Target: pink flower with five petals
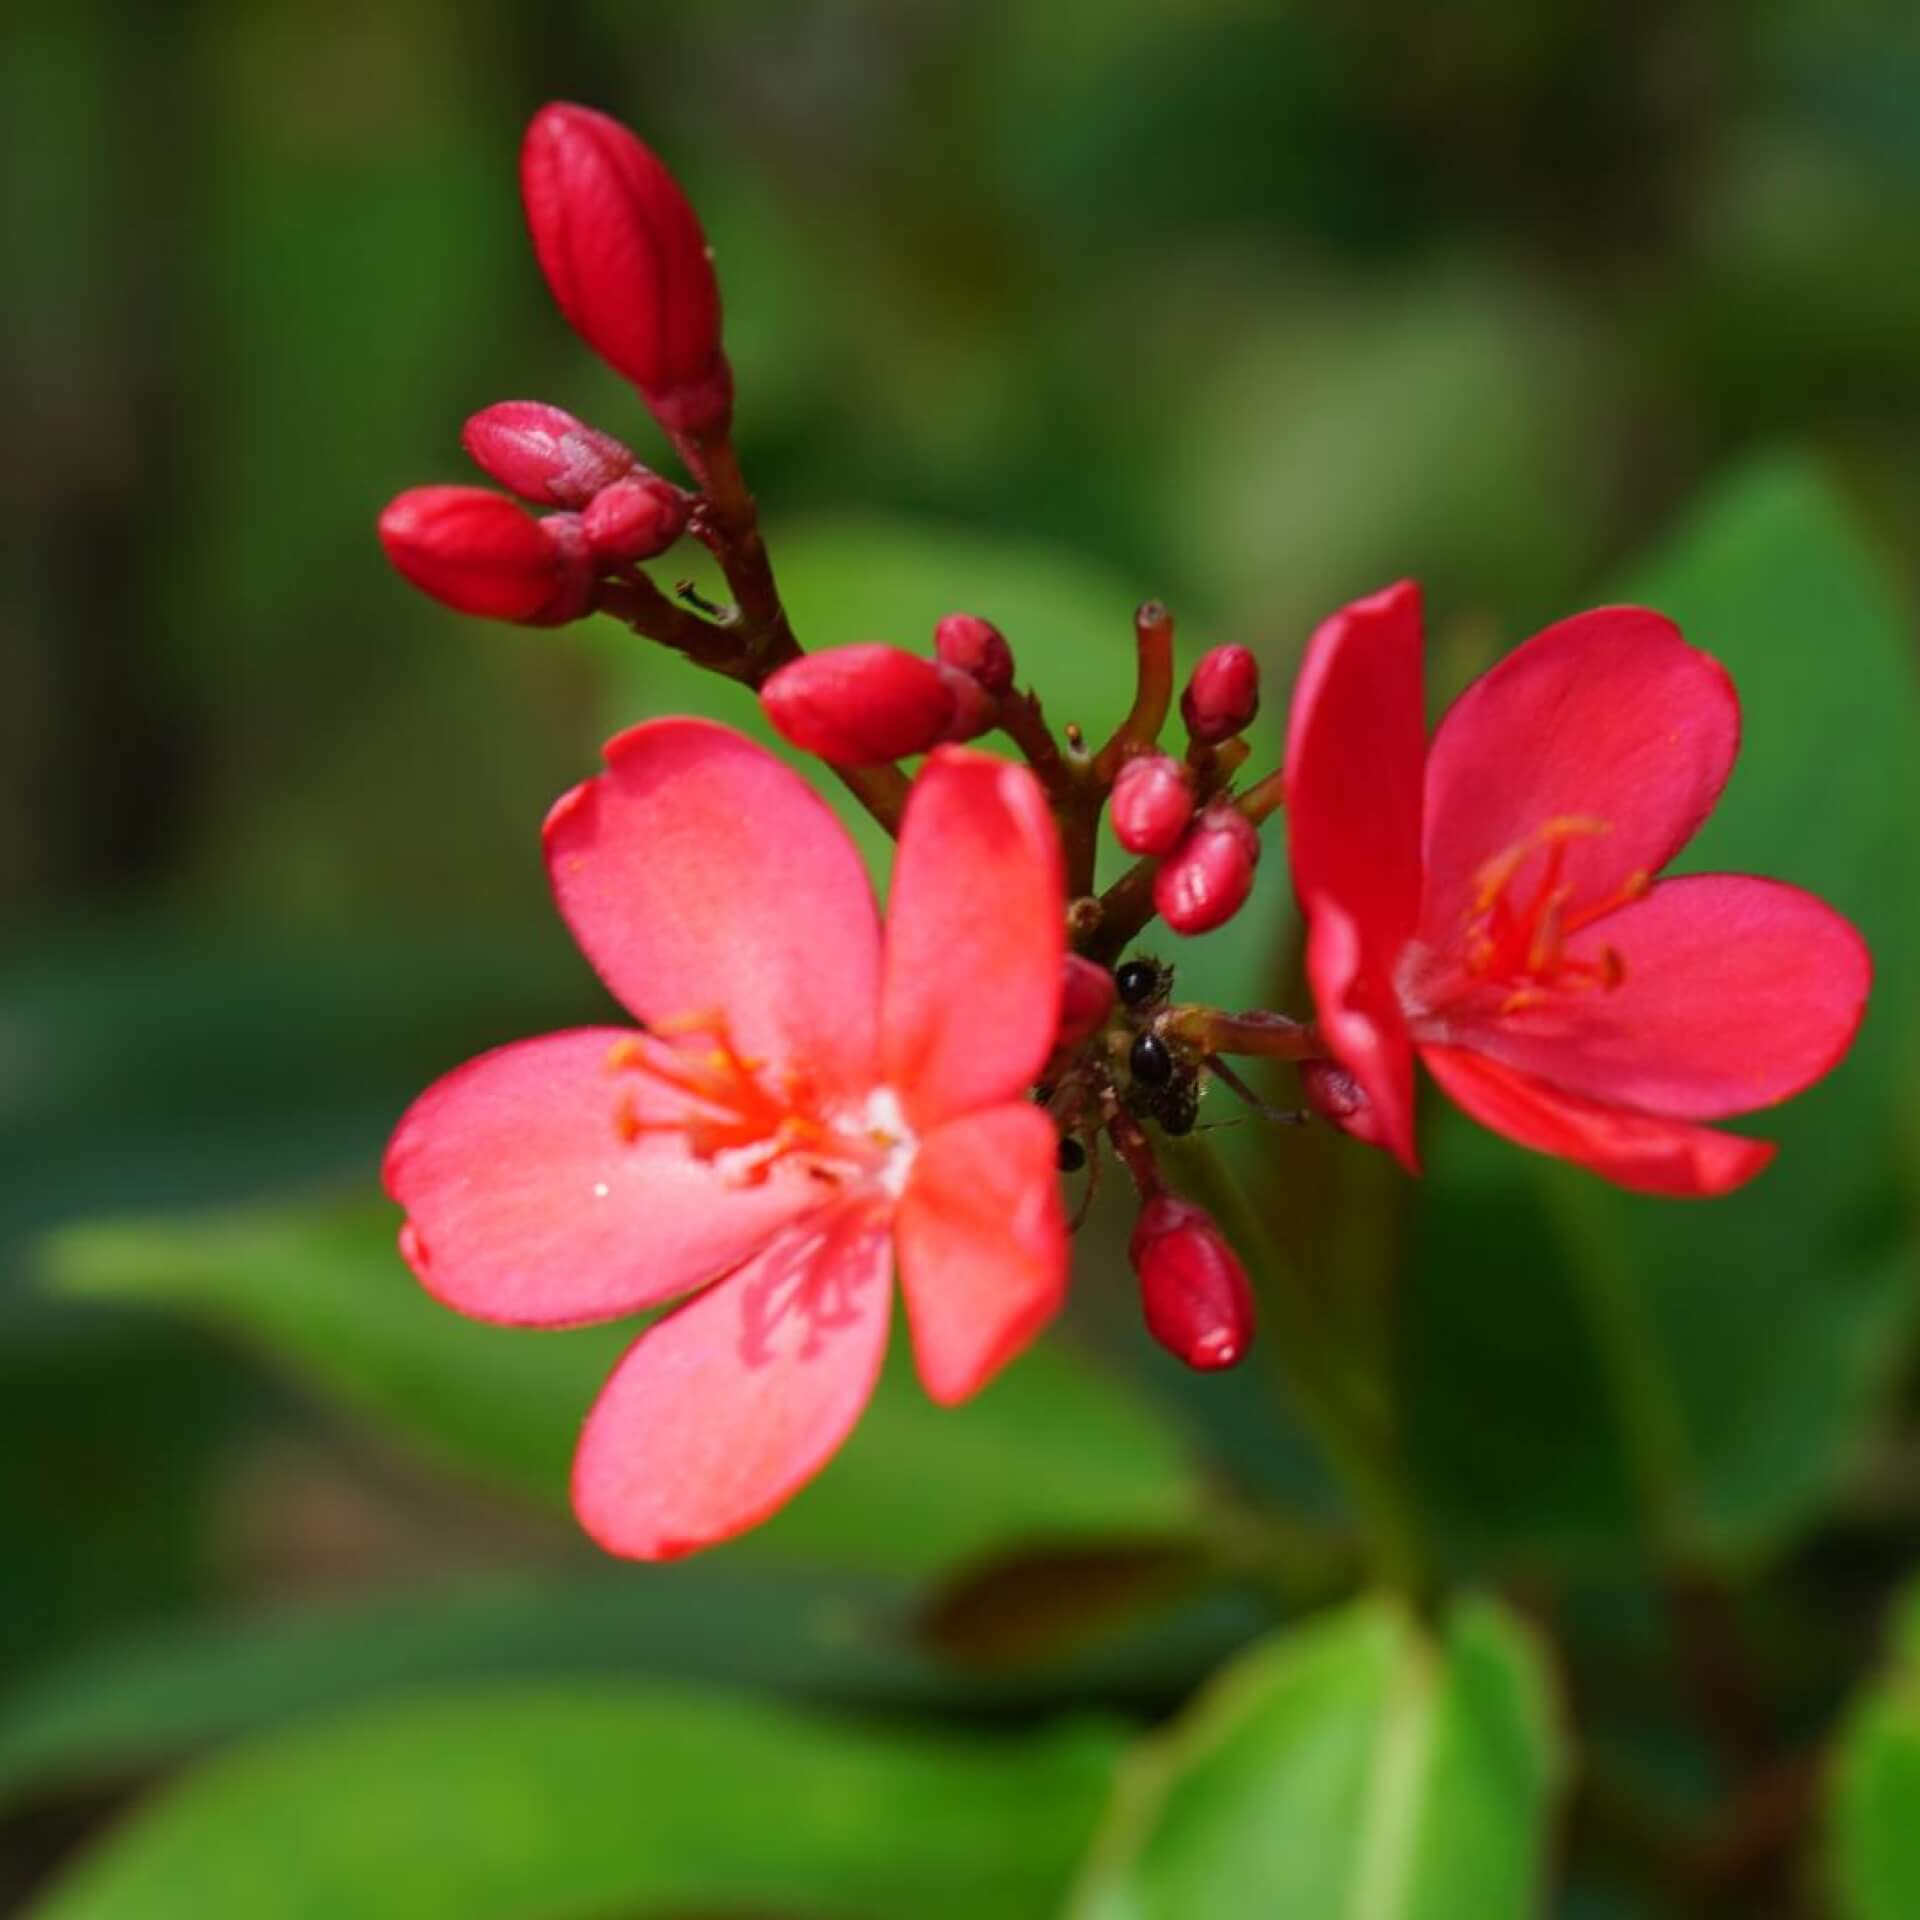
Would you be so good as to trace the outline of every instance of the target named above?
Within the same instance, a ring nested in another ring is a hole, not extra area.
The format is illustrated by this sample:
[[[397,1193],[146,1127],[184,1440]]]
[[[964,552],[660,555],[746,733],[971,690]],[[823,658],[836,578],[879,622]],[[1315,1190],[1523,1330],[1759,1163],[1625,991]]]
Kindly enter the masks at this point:
[[[1626,607],[1583,613],[1536,635],[1467,689],[1426,744],[1418,590],[1405,583],[1348,607],[1316,631],[1294,692],[1285,783],[1295,889],[1308,921],[1308,971],[1325,1045],[1366,1097],[1343,1124],[1416,1167],[1413,1124],[1414,1054],[1467,1113],[1524,1146],[1576,1161],[1627,1188],[1660,1194],[1723,1194],[1753,1177],[1772,1159],[1772,1146],[1698,1124],[1774,1104],[1802,1090],[1837,1064],[1860,1024],[1872,971],[1867,947],[1850,923],[1807,892],[1770,880],[1721,873],[1657,879],[1713,809],[1739,745],[1739,705],[1726,672],[1657,613]]]
[[[402,1118],[386,1157],[387,1190],[407,1210],[401,1248],[427,1290],[467,1315],[522,1326],[561,1326],[633,1314],[689,1296],[640,1335],[594,1404],[575,1461],[573,1500],[583,1526],[613,1553],[662,1560],[735,1536],[775,1511],[832,1457],[869,1399],[885,1349],[896,1260],[920,1376],[937,1402],[963,1401],[1031,1340],[1062,1302],[1069,1264],[1051,1121],[1024,1096],[1054,1043],[1063,961],[1063,876],[1057,835],[1036,781],[1022,768],[960,748],[936,750],[915,786],[905,814],[884,932],[859,855],[822,801],[785,765],[728,728],[673,718],[637,726],[608,745],[608,770],[562,798],[545,826],[549,871],[561,911],[597,972],[643,1027],[574,1030],[504,1047],[444,1077]]]

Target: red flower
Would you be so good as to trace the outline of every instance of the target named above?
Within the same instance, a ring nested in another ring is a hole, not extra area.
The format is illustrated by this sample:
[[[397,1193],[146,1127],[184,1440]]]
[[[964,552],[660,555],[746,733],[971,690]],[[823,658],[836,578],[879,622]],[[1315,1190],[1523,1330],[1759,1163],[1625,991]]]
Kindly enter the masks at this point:
[[[1732,874],[1655,879],[1711,812],[1738,751],[1738,703],[1726,672],[1656,613],[1624,607],[1578,615],[1535,636],[1468,689],[1425,743],[1418,590],[1405,583],[1344,609],[1315,633],[1293,697],[1286,778],[1294,884],[1308,921],[1308,971],[1327,1048],[1367,1097],[1345,1124],[1414,1168],[1412,1056],[1418,1052],[1447,1093],[1477,1120],[1523,1145],[1574,1160],[1631,1189],[1666,1194],[1722,1194],[1756,1175],[1773,1156],[1773,1146],[1695,1124],[1778,1103],[1818,1079],[1844,1055],[1864,1010],[1872,963],[1858,931],[1816,898],[1782,883]]]
[[[942,748],[917,781],[905,814],[884,934],[853,843],[799,776],[735,732],[697,720],[667,719],[638,726],[609,744],[608,771],[561,798],[545,828],[549,871],[561,911],[599,974],[646,1028],[563,1031],[487,1054],[430,1087],[401,1121],[385,1161],[388,1191],[408,1212],[401,1248],[428,1291],[473,1317],[533,1327],[594,1322],[693,1296],[642,1333],[591,1412],[574,1466],[574,1505],[585,1528],[612,1552],[660,1560],[734,1536],[769,1515],[828,1461],[869,1399],[887,1338],[892,1266],[897,1257],[920,1375],[936,1401],[962,1401],[1029,1342],[1060,1305],[1069,1266],[1051,1121],[1023,1096],[1054,1043],[1063,961],[1063,878],[1058,838],[1036,782],[1025,770],[971,751]]]

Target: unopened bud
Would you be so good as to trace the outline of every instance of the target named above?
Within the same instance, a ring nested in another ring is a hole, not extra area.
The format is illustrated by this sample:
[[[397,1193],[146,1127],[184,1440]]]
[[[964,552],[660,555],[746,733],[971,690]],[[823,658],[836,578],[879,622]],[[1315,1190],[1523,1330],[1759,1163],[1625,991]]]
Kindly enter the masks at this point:
[[[731,376],[720,344],[720,296],[705,239],[691,204],[660,160],[625,127],[604,114],[576,105],[555,102],[540,109],[527,130],[521,157],[522,195],[537,260],[563,313],[589,346],[637,387],[668,431],[702,437],[724,432],[731,416]]]
[[[492,478],[522,498],[543,505],[575,509],[585,506],[597,492],[628,474],[637,465],[635,457],[622,443],[582,422],[561,408],[538,402],[509,400],[488,407],[468,418],[460,438],[470,457]]]
[[[577,516],[555,515],[541,521],[511,500],[481,488],[438,486],[409,490],[392,501],[380,516],[377,532],[390,561],[413,585],[454,610],[523,624],[554,625],[579,617],[586,609],[592,592],[592,567]]]
[[[1055,1045],[1058,1049],[1076,1047],[1104,1024],[1114,1008],[1117,993],[1111,971],[1080,955],[1069,953],[1064,958],[1062,996]]]
[[[925,752],[949,737],[956,722],[956,695],[948,674],[936,661],[883,644],[860,644],[809,655],[779,668],[761,688],[761,702],[773,726],[789,743],[839,766],[870,765]]]
[[[1015,674],[1015,661],[1008,642],[993,624],[973,614],[955,613],[943,617],[935,627],[935,653],[942,662],[971,676],[985,691],[996,695],[1010,688]]]
[[[1188,774],[1178,762],[1163,754],[1147,754],[1125,761],[1115,778],[1109,805],[1114,832],[1123,847],[1137,855],[1165,854],[1178,842],[1193,813],[1194,798]]]
[[[690,502],[680,489],[656,475],[645,473],[619,480],[597,492],[580,515],[586,538],[595,558],[602,563],[628,564],[653,558],[674,545],[686,527]]]
[[[991,730],[999,719],[996,698],[971,675],[944,662],[936,662],[936,668],[946,685],[953,700],[953,712],[942,738],[947,741],[961,742],[970,741]]]
[[[1181,698],[1181,713],[1191,738],[1202,745],[1216,745],[1242,732],[1253,721],[1259,706],[1259,667],[1254,655],[1244,646],[1228,645],[1210,649],[1196,665]]]
[[[1128,1254],[1139,1279],[1145,1322],[1156,1340],[1177,1358],[1196,1370],[1218,1370],[1238,1364],[1252,1344],[1255,1317],[1253,1297],[1244,1268],[1204,1209],[1162,1193],[1146,1201],[1131,1238]]]
[[[1379,1114],[1365,1089],[1351,1073],[1331,1059],[1318,1059],[1302,1062],[1299,1069],[1302,1094],[1310,1110],[1331,1124],[1363,1142],[1390,1148],[1391,1144],[1380,1125]]]
[[[1231,804],[1218,804],[1202,813],[1155,873],[1153,893],[1155,909],[1171,929],[1188,937],[1210,931],[1231,920],[1248,898],[1260,852],[1259,834]]]

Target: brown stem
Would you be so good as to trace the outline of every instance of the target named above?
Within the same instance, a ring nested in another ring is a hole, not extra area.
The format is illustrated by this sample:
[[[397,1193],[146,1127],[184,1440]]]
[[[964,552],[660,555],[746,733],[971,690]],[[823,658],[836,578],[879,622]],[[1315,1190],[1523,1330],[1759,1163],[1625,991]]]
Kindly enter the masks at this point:
[[[1208,1053],[1252,1056],[1287,1061],[1300,1061],[1324,1057],[1325,1047],[1313,1026],[1274,1012],[1256,1011],[1237,1015],[1202,1006],[1180,1009],[1168,1022],[1169,1029]]]
[[[1136,610],[1136,690],[1131,709],[1116,731],[1094,759],[1094,775],[1102,792],[1110,788],[1121,765],[1134,755],[1153,750],[1171,707],[1173,684],[1173,617],[1161,603],[1149,601]]]
[[[701,481],[706,521],[714,536],[713,545],[747,631],[749,654],[764,674],[801,654],[779,594],[752,498],[730,438],[682,444],[682,456]]]

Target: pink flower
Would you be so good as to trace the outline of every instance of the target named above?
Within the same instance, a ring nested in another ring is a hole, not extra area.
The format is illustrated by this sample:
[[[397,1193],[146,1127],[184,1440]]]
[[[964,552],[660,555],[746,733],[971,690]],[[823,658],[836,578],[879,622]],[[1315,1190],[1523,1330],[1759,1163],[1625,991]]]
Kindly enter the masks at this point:
[[[897,1259],[920,1377],[937,1402],[963,1401],[1031,1340],[1061,1304],[1069,1263],[1050,1119],[1024,1097],[1054,1041],[1064,952],[1062,866],[1056,831],[1033,776],[997,759],[949,746],[932,756],[906,807],[884,934],[859,856],[822,801],[779,761],[728,728],[670,718],[637,726],[608,745],[608,770],[560,799],[545,827],[549,871],[561,912],[605,983],[646,1026],[564,1031],[489,1053],[430,1087],[401,1121],[385,1161],[388,1191],[407,1211],[401,1249],[429,1292],[464,1313],[501,1323],[555,1327],[633,1314],[690,1296],[639,1336],[594,1405],[575,1461],[574,1504],[585,1529],[614,1553],[672,1558],[738,1534],[772,1513],[827,1462],[866,1405],[883,1356]]]
[[[1293,697],[1286,780],[1294,884],[1309,924],[1307,965],[1325,1045],[1366,1098],[1343,1123],[1414,1168],[1413,1054],[1468,1114],[1523,1145],[1572,1160],[1639,1192],[1700,1195],[1731,1191],[1767,1165],[1773,1146],[1695,1124],[1775,1104],[1816,1081],[1844,1055],[1863,1013],[1872,965],[1857,930],[1816,898],[1782,883],[1732,874],[1655,878],[1705,821],[1729,775],[1739,742],[1738,702],[1726,672],[1657,613],[1608,608],[1565,620],[1527,642],[1468,689],[1425,743],[1419,593],[1404,583],[1344,609],[1315,633]]]

